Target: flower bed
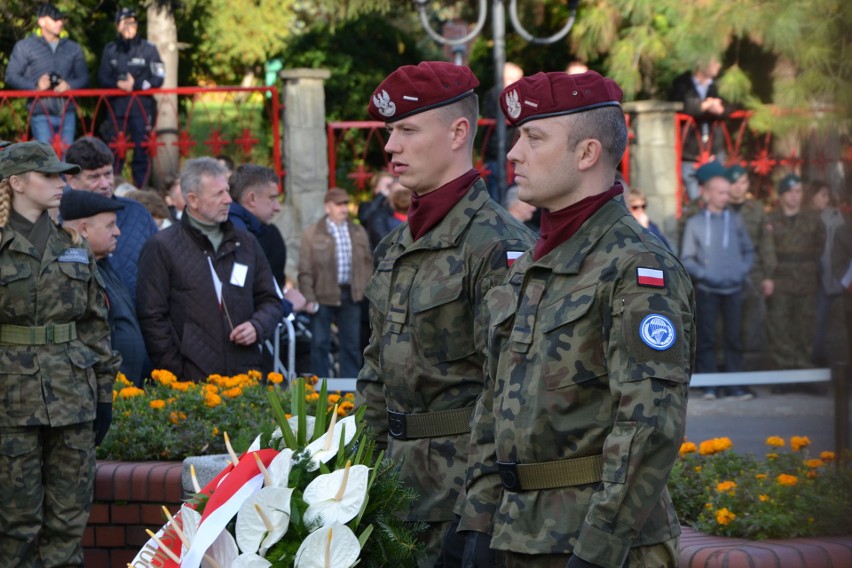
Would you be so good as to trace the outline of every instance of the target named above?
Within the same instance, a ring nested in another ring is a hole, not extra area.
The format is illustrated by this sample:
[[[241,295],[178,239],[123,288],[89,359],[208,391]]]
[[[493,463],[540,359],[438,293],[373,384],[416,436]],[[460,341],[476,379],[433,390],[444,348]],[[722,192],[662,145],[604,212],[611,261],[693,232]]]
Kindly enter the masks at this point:
[[[807,448],[810,443],[807,437],[793,436],[789,442],[789,450],[785,439],[773,436],[765,441],[770,449],[763,460],[753,455],[741,455],[731,452],[732,443],[727,437],[704,441],[699,446],[685,441],[670,477],[669,486],[675,506],[682,523],[706,534],[757,540],[839,535],[849,535],[852,515],[852,470],[846,461],[838,462],[833,452],[822,452],[818,458],[810,457]]]

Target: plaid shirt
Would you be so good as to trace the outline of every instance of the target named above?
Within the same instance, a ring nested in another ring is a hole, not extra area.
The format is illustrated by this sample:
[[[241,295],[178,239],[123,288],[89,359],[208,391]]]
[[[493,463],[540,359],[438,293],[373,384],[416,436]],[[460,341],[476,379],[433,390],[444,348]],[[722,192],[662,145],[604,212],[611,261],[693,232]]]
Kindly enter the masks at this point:
[[[337,263],[338,284],[343,285],[349,285],[351,282],[352,266],[352,248],[347,223],[345,222],[339,225],[333,222],[326,216],[326,225],[329,232],[335,240],[335,248]]]

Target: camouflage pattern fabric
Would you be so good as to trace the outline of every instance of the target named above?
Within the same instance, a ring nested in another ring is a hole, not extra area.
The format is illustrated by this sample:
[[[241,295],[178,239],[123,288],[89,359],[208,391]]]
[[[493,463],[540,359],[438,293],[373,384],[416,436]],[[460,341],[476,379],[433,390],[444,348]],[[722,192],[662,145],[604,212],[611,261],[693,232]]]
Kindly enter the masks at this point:
[[[816,322],[816,296],[819,283],[819,258],[822,253],[825,237],[824,226],[816,213],[805,211],[791,217],[785,216],[779,207],[768,216],[767,227],[773,238],[777,262],[775,270],[767,276],[774,281],[774,293],[767,300],[767,319],[766,326],[770,351],[775,367],[780,369],[812,368],[811,354]]]
[[[0,428],[11,426],[63,426],[94,421],[97,402],[111,403],[114,380],[121,361],[120,356],[111,350],[106,301],[94,257],[87,244],[74,245],[65,231],[50,223],[50,232],[43,258],[28,240],[8,226],[3,229],[0,238],[0,325],[39,326],[76,322],[77,338],[69,342],[43,345],[0,345],[0,398],[3,408],[0,418]]]
[[[505,284],[494,288],[486,298],[491,317],[488,346],[487,385],[474,413],[466,499],[460,529],[492,534],[492,548],[523,554],[575,554],[587,561],[604,567],[621,567],[633,548],[663,543],[680,535],[680,526],[665,484],[684,435],[688,387],[696,348],[695,303],[691,282],[683,266],[657,239],[649,238],[617,199],[605,203],[571,238],[535,263],[530,252],[516,261]],[[547,490],[510,492],[502,488],[496,461],[531,464],[595,455],[603,457],[602,482]],[[665,283],[639,285],[639,268],[660,271]]]
[[[63,427],[5,427],[0,430],[0,498],[3,504],[3,513],[0,517],[0,552],[3,558],[3,565],[24,568],[39,568],[83,566],[83,553],[81,542],[88,518],[92,500],[95,472],[95,437],[91,421]]]
[[[78,173],[81,167],[60,161],[51,146],[42,142],[32,141],[8,145],[0,142],[3,151],[0,155],[0,179],[14,175],[32,171],[44,173]]]
[[[488,315],[484,295],[507,274],[507,251],[526,251],[533,243],[534,235],[490,199],[484,183],[480,178],[439,224],[415,242],[406,224],[401,225],[382,240],[374,255],[375,271],[367,286],[372,333],[357,383],[356,406],[367,405],[366,420],[376,434],[379,445],[387,445],[389,456],[402,462],[401,479],[420,494],[420,500],[407,517],[411,520],[438,522],[453,520],[453,509],[464,482],[469,434],[405,440],[388,437],[387,409],[407,413],[427,413],[472,407],[482,390]]]
[[[679,561],[679,538],[674,538],[659,544],[633,548],[629,553],[623,568],[663,568],[677,566]],[[564,568],[571,557],[570,555],[533,555],[510,553],[502,553],[502,560],[499,565],[505,568]]]

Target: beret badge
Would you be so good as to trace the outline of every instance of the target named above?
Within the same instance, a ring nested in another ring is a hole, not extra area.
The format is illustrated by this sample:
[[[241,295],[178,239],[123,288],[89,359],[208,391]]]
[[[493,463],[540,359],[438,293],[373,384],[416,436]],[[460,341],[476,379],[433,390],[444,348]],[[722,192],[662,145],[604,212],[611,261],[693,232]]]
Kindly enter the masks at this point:
[[[521,105],[519,101],[519,96],[517,91],[518,90],[514,89],[506,93],[505,98],[506,102],[506,106],[509,117],[513,119],[517,119],[521,113]]]
[[[374,95],[373,102],[380,114],[385,117],[392,117],[396,112],[396,104],[390,100],[390,97],[386,90],[382,90],[381,93]]]

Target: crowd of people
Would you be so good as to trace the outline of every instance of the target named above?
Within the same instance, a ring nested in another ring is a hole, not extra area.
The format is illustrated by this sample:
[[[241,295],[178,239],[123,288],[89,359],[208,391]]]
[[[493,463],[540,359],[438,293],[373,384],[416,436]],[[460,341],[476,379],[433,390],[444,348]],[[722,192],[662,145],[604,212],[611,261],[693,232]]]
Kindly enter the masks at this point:
[[[690,377],[694,372],[739,371],[749,367],[743,353],[768,353],[774,368],[802,368],[838,358],[824,330],[852,276],[849,230],[824,183],[812,181],[806,198],[801,178],[788,174],[777,183],[778,205],[769,212],[748,193],[748,171],[722,158],[689,165],[696,184],[680,234],[668,239],[650,219],[645,193],[626,184],[617,171],[628,141],[621,89],[614,81],[588,70],[515,76],[489,98],[518,134],[506,157],[514,167],[513,185],[501,205],[472,162],[479,113],[478,78],[467,67],[428,61],[400,67],[385,77],[370,97],[368,114],[386,124],[389,171],[374,176],[373,199],[360,205],[355,223],[350,193],[339,187],[326,191],[322,218],[302,231],[296,282],[285,278],[286,246],[273,221],[280,208],[279,179],[269,168],[208,157],[189,159],[159,192],[129,190],[118,196],[115,155],[100,137],[72,140],[62,161],[44,140],[13,144],[0,151],[0,333],[3,412],[0,416],[0,468],[7,473],[0,490],[7,511],[0,518],[0,545],[13,565],[83,565],[80,541],[91,504],[95,448],[110,428],[113,383],[119,370],[141,387],[153,368],[167,369],[185,381],[270,367],[264,344],[284,317],[297,311],[310,317],[310,366],[298,372],[356,377],[356,400],[379,447],[400,464],[400,480],[420,496],[406,518],[423,526],[421,566],[553,566],[584,567],[676,566],[680,526],[665,484],[683,438]],[[100,68],[127,92],[155,85],[154,59],[138,68],[135,14],[123,8],[115,18],[119,37]],[[58,37],[63,14],[43,8],[38,21],[51,54],[75,51]],[[696,113],[723,112],[712,91],[713,65],[701,68]],[[148,127],[149,107],[133,104],[125,108],[131,138]],[[33,49],[15,46],[18,69]],[[738,387],[726,395],[744,400],[754,393]],[[51,123],[51,108],[32,109]],[[26,88],[44,82],[36,71]],[[704,398],[723,396],[717,389],[706,389]]]

